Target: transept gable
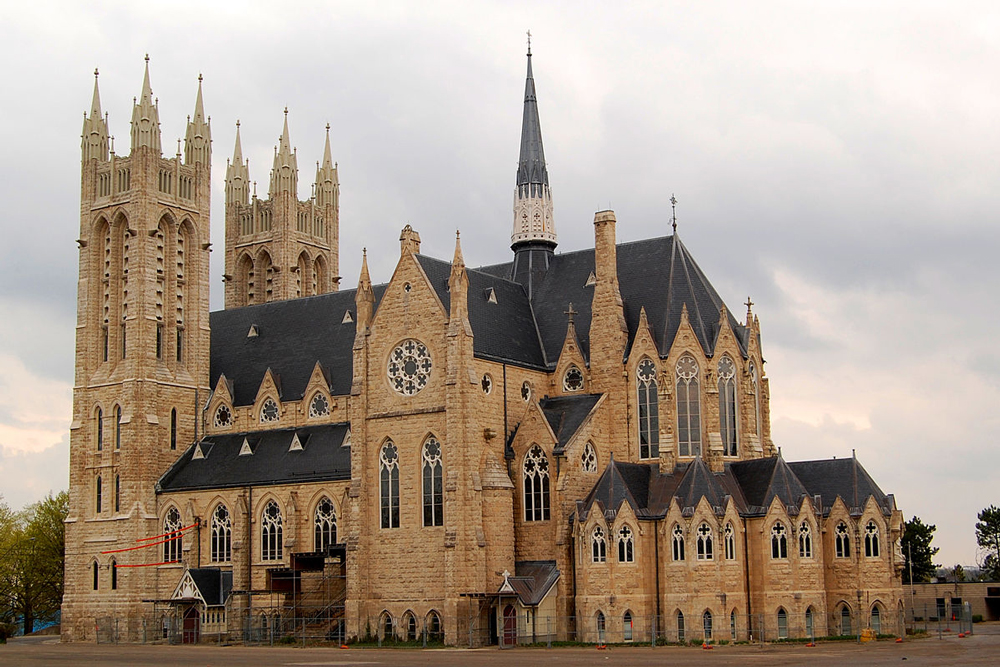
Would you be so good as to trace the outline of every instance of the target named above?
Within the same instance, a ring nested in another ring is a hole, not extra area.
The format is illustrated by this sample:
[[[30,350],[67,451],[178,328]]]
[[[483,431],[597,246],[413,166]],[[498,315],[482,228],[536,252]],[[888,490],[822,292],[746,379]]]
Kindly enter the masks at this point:
[[[659,351],[654,334],[648,320],[645,307],[642,307],[636,332],[626,353],[630,374],[634,375],[638,363],[644,357],[648,357],[655,362],[659,361]]]
[[[408,329],[418,329],[427,327],[430,322],[438,318],[447,322],[449,312],[446,303],[438,293],[414,252],[403,252],[388,283],[374,313],[370,327],[373,333],[382,328],[391,327],[396,324],[403,324]],[[432,308],[433,313],[427,311]]]
[[[552,377],[553,384],[552,389],[554,394],[565,394],[585,391],[590,383],[590,376],[588,364],[583,355],[579,341],[577,337],[574,319],[573,303],[569,303],[567,311],[568,319],[564,341]],[[575,368],[576,372],[572,374],[569,372]]]

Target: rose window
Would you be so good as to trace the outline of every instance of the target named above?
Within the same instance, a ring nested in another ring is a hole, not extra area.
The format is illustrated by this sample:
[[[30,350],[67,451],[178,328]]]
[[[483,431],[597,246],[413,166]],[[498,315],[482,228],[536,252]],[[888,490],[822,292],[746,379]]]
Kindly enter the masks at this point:
[[[387,370],[389,380],[394,390],[398,393],[405,396],[413,396],[427,385],[430,375],[432,364],[430,354],[426,346],[414,339],[407,339],[398,345],[390,355]]]
[[[321,393],[317,393],[312,400],[309,409],[309,416],[314,418],[324,416],[329,414],[329,400]]]
[[[230,409],[225,405],[220,405],[215,413],[214,424],[216,428],[222,428],[231,426],[232,422],[232,417]]]

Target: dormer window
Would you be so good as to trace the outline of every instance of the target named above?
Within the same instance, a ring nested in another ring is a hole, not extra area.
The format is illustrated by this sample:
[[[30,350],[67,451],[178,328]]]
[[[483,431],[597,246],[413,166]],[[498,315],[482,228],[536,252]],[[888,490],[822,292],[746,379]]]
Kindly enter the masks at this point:
[[[263,404],[260,414],[260,423],[271,423],[279,421],[279,409],[277,404],[273,399],[267,398]]]
[[[232,426],[232,413],[229,407],[225,405],[220,405],[216,410],[213,423],[216,428],[226,428]]]
[[[323,393],[317,393],[312,400],[309,407],[309,418],[315,418],[325,416],[329,414],[329,401]]]

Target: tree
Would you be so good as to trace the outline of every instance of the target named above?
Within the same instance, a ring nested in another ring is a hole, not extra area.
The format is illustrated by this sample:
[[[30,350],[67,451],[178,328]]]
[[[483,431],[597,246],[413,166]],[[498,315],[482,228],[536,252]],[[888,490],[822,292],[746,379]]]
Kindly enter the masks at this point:
[[[68,493],[62,492],[55,497],[51,495],[15,514],[6,509],[6,505],[0,506],[0,621],[22,620],[25,635],[32,632],[36,618],[51,618],[61,606],[63,590],[64,550],[64,523],[68,510]]]
[[[934,564],[933,559],[940,549],[930,546],[937,526],[925,524],[915,515],[910,521],[905,522],[904,532],[901,542],[901,546],[905,560],[905,565],[903,571],[903,583],[910,584],[911,570],[913,582],[928,582],[935,573],[939,564]]]
[[[1000,580],[1000,508],[991,505],[983,510],[978,514],[978,521],[975,526],[977,543],[981,551],[981,559],[980,566],[989,580],[995,581]]]

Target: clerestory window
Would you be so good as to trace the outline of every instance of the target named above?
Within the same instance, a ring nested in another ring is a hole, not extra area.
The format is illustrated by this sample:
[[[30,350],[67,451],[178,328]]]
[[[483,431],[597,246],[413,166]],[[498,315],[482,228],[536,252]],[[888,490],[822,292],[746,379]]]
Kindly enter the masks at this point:
[[[637,378],[640,458],[659,458],[658,396],[656,378],[656,367],[652,359],[644,358],[637,367]]]
[[[686,354],[678,360],[676,367],[676,390],[679,456],[698,456],[701,452],[700,406],[699,368],[693,356]]]

